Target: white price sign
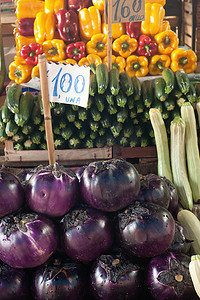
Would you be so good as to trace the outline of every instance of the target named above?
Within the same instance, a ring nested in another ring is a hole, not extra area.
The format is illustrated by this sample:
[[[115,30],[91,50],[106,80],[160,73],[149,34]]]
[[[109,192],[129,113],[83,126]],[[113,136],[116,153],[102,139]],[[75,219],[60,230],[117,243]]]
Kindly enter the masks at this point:
[[[47,65],[47,73],[49,96],[50,102],[57,102],[67,104],[75,105],[87,108],[87,105],[89,94],[90,68],[87,67],[62,63],[48,62]]]
[[[145,0],[110,0],[112,2],[112,23],[116,23],[135,22],[144,21],[145,19]],[[108,0],[105,0],[105,9],[106,23],[108,23]]]

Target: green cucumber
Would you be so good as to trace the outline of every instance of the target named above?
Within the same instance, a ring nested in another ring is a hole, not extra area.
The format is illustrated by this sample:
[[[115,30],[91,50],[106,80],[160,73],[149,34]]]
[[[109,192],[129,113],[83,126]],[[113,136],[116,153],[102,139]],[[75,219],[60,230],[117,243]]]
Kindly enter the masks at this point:
[[[165,91],[166,84],[164,79],[161,77],[157,78],[156,78],[154,82],[155,88],[155,95],[158,100],[162,102],[166,100],[168,96],[168,95]]]
[[[13,119],[10,120],[6,123],[5,132],[6,133],[8,137],[13,137],[17,132],[19,128]]]
[[[186,72],[182,69],[178,70],[175,73],[176,80],[179,87],[179,88],[184,95],[186,95],[189,91],[190,87],[190,83],[189,78]]]
[[[8,109],[7,100],[6,98],[5,101],[1,109],[1,116],[3,123],[5,123],[9,122],[9,120],[13,119],[13,115],[11,111]]]
[[[64,115],[66,107],[66,104],[60,103],[55,103],[55,107],[53,108],[52,109],[53,115],[57,117],[59,117],[63,115]]]
[[[117,118],[117,122],[122,123],[124,123],[126,120],[128,116],[128,114],[127,110],[123,108],[124,109],[120,109],[117,113],[116,118]]]
[[[140,80],[136,77],[132,77],[131,80],[132,78],[132,82],[134,89],[134,99],[135,101],[140,100],[141,96],[141,84]]]
[[[20,98],[22,90],[22,86],[21,85],[16,83],[12,83],[8,88],[7,90],[6,97],[7,104],[10,111],[14,114],[19,112],[19,108]]]
[[[103,94],[106,90],[108,88],[109,82],[109,74],[107,65],[103,63],[97,65],[96,70],[96,74],[97,86],[98,92],[99,94]]]
[[[72,137],[73,132],[72,128],[68,126],[68,127],[62,129],[61,132],[61,136],[66,140],[67,140]]]
[[[128,96],[133,95],[134,91],[134,86],[133,86],[131,77],[125,72],[121,72],[119,75],[120,84],[120,88],[122,89],[126,96]]]
[[[121,88],[119,92],[115,97],[117,106],[123,108],[125,107],[127,102],[127,98],[125,94],[122,90]]]
[[[142,91],[142,96],[144,104],[146,107],[150,108],[152,103],[154,99],[154,92],[153,85],[151,80],[144,80],[142,83],[141,87]]]
[[[32,93],[28,91],[22,93],[20,99],[19,105],[19,109],[18,113],[15,114],[14,118],[17,125],[23,127],[24,124],[27,123],[31,116],[33,110],[34,104],[34,97]]]
[[[30,137],[32,142],[37,145],[39,145],[41,142],[42,137],[42,133],[40,131],[36,131],[32,133]]]
[[[190,103],[195,103],[197,100],[197,96],[195,86],[192,82],[190,82],[190,86],[189,91],[186,95],[187,98]]]
[[[162,76],[164,80],[166,85],[165,86],[165,92],[166,94],[170,94],[173,89],[174,89],[175,85],[175,77],[174,72],[169,68],[167,68],[162,71]]]
[[[89,95],[94,96],[97,92],[97,85],[96,74],[92,73],[90,77],[89,91]]]
[[[112,68],[109,73],[109,85],[111,94],[115,96],[117,95],[120,89],[119,78],[119,73],[118,69],[114,68]]]
[[[95,104],[99,112],[102,112],[104,110],[105,104],[105,98],[101,95],[100,94],[96,94],[94,98],[95,98]]]
[[[165,101],[164,102],[164,106],[167,111],[171,111],[174,110],[176,103],[176,102],[173,97],[169,96],[169,98]]]
[[[40,104],[38,100],[38,94],[35,98],[34,96],[34,104],[32,112],[31,117],[32,120],[35,125],[39,125],[41,122],[43,117],[42,117],[40,109]]]

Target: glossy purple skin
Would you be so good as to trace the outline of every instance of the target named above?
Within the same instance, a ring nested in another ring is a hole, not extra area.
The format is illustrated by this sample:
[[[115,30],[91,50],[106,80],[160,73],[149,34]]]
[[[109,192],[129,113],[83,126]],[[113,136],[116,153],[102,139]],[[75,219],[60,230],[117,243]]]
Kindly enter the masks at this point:
[[[70,210],[75,204],[78,198],[78,180],[76,176],[73,172],[67,173],[63,171],[59,171],[59,173],[49,170],[41,169],[36,173],[32,175],[26,186],[25,192],[26,200],[29,206],[32,210],[36,212],[45,214],[49,216],[54,217],[62,216]]]
[[[75,173],[79,181],[80,182],[83,172],[87,166],[80,166],[82,167],[78,167],[75,171]]]
[[[133,205],[129,205],[136,211],[136,215],[132,214],[129,223],[123,228],[119,225],[123,222],[123,218],[120,217],[121,214],[118,215],[118,232],[119,240],[121,247],[131,255],[139,257],[152,257],[160,254],[167,250],[171,244],[174,237],[175,229],[175,222],[170,212],[166,209],[158,205],[152,203],[140,202],[136,201]],[[128,210],[126,208],[124,211]],[[142,206],[144,209],[143,211]]]
[[[170,192],[168,187],[166,183],[162,178],[157,175],[153,174],[147,174],[146,176],[142,176],[141,179],[140,191],[137,197],[137,200],[142,201],[144,201],[154,203],[160,205],[165,208],[168,208],[170,201]]]
[[[192,242],[192,240],[190,236],[189,235],[187,228],[183,227],[178,221],[175,221],[175,233],[174,238],[172,242],[172,243],[168,249],[168,251],[177,252],[181,252],[186,254],[189,252]]]
[[[190,257],[185,254],[181,253],[167,252],[167,253],[152,258],[149,263],[146,275],[147,277],[147,282],[148,288],[155,300],[182,300],[197,299],[195,298],[196,292],[195,294],[194,288],[191,281],[191,286],[188,282],[184,284],[183,294],[178,296],[173,287],[160,283],[157,278],[160,273],[161,272],[169,269],[169,263],[170,259],[174,257],[181,262],[186,266],[187,266],[187,270],[189,267]],[[179,274],[179,272],[176,273]]]
[[[163,178],[169,189],[170,195],[170,200],[169,204],[168,209],[174,217],[176,217],[178,212],[178,209],[179,199],[177,190],[174,184],[166,178],[165,177]]]
[[[139,296],[140,291],[141,287],[141,272],[139,268],[136,270],[128,271],[115,283],[111,282],[108,277],[106,269],[97,261],[96,261],[93,266],[90,276],[90,284],[92,293],[96,299],[101,300],[99,299],[106,300],[127,300],[140,299],[136,297]]]
[[[140,178],[138,173],[134,166],[128,162],[122,160],[116,159],[112,159],[107,161],[96,162],[89,164],[83,172],[80,184],[81,194],[85,202],[95,208],[103,211],[112,212],[119,210],[125,207],[135,200],[138,194],[140,189]]]
[[[11,173],[6,171],[0,170],[0,217],[3,217],[18,210],[22,205],[24,201],[24,191],[22,186],[19,180],[15,175]]]
[[[57,269],[52,263],[49,267],[47,272],[45,274],[45,265],[38,267],[34,275],[33,292],[34,299],[41,300],[49,300],[47,299],[56,300],[65,300],[63,299],[72,300],[81,300],[85,297],[87,290],[88,280],[87,275],[85,272],[85,268],[77,262],[74,262],[74,265],[72,266],[62,263],[57,266]],[[53,278],[52,278],[52,273],[54,274]]]
[[[46,217],[41,215],[33,214],[37,216],[35,220],[25,224],[26,230],[18,229],[13,232],[7,237],[6,233],[7,227],[4,221],[6,217],[0,220],[0,259],[6,263],[10,266],[14,268],[32,268],[40,265],[44,263],[56,251],[58,244],[58,235],[55,228],[54,224],[51,220]],[[10,217],[12,219],[14,218]]]
[[[84,210],[86,210],[89,215],[89,220],[80,225],[75,226],[71,226],[68,230],[65,229],[64,222],[64,218],[61,222],[61,240],[63,249],[70,258],[84,262],[88,262],[93,260],[97,258],[102,253],[110,248],[113,242],[113,232],[109,218],[103,213],[92,208],[88,208]]]
[[[0,262],[0,299],[3,300],[14,300],[12,299],[19,300],[27,300],[28,298],[29,293],[28,288],[27,275],[26,271],[23,269],[18,269],[12,268],[2,262]]]

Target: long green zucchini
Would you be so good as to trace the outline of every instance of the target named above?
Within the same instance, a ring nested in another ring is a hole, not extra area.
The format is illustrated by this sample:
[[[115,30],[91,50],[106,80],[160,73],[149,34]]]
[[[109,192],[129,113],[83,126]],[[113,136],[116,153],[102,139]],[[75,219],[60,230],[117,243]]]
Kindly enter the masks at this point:
[[[172,175],[170,163],[169,149],[168,142],[167,134],[165,124],[162,117],[161,112],[157,109],[152,107],[149,111],[150,120],[154,131],[157,152],[158,162],[158,175],[164,177],[165,177],[171,181],[172,181]]]
[[[171,137],[170,135],[171,157],[171,163],[173,179],[173,182],[177,189],[179,197],[179,200],[183,208],[192,210],[193,206],[193,201],[192,192],[189,181],[187,173],[186,165],[185,146],[185,123],[181,117],[177,115],[171,123],[170,127],[170,131]]]
[[[193,197],[193,199],[196,203],[200,198],[200,158],[198,144],[196,121],[194,109],[190,102],[184,102],[181,108],[181,116],[185,123],[185,128],[186,128],[185,132],[186,136],[185,135],[186,150],[187,164],[189,180],[192,191]]]

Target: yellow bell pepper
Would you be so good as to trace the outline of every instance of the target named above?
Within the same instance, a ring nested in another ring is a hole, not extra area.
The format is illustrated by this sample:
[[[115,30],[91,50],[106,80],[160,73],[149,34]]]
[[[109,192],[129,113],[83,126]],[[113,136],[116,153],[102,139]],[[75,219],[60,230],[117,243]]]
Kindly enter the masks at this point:
[[[188,50],[180,48],[175,50],[171,53],[171,68],[173,72],[178,71],[176,70],[182,69],[187,73],[191,73],[195,71],[197,67],[197,57],[194,51],[190,49]]]
[[[158,3],[162,5],[163,7],[166,3],[166,0],[145,0],[145,3]]]
[[[52,39],[54,40],[50,40],[44,41],[42,45],[43,51],[46,55],[47,62],[48,61],[60,61],[65,59],[66,57],[66,51],[65,53],[66,46],[63,40],[59,39]]]
[[[35,18],[37,13],[41,11],[44,11],[44,6],[45,2],[44,1],[36,0],[35,1],[31,0],[18,0],[16,6],[16,11],[15,9],[16,16],[18,20],[22,18]]]
[[[154,36],[154,38],[158,45],[158,52],[161,54],[169,54],[174,50],[178,48],[179,43],[179,39],[177,35],[174,31],[170,30],[168,30],[157,34],[157,35]]]
[[[117,68],[119,72],[119,73],[124,72],[124,70],[126,66],[126,62],[124,57],[120,56],[114,56],[113,54],[111,58],[112,62],[112,68]],[[107,56],[103,58],[103,63],[107,65],[108,67],[108,56]]]
[[[65,0],[45,0],[45,7],[44,5],[45,12],[55,11],[54,12],[56,13],[59,9],[64,9],[65,7]]]
[[[171,29],[171,27],[169,21],[165,20],[164,19],[162,27],[162,31],[172,30]]]
[[[85,8],[80,10],[78,15],[79,19],[79,26],[81,39],[84,41],[89,41],[92,37],[94,35],[98,33],[101,33],[101,16],[99,10],[94,6],[90,6],[89,8]]]
[[[125,23],[112,23],[112,35],[113,39],[117,39],[118,38],[122,35],[124,35],[126,30],[125,31],[126,27],[125,29]],[[105,17],[103,13],[102,29],[102,32],[107,35],[108,33],[108,26],[105,22]]]
[[[102,58],[106,56],[107,54],[107,35],[102,34],[104,33],[99,33],[94,35],[93,35],[90,41],[87,42],[86,46],[86,50],[87,54],[95,54],[101,57]]]
[[[36,42],[41,44],[46,40],[52,40],[54,37],[56,26],[56,17],[53,11],[48,11],[50,12],[41,12],[37,13],[34,23],[34,34]]]
[[[18,64],[18,62],[17,61],[13,61],[9,66],[9,72],[8,77],[9,75],[10,80],[12,80],[19,84],[27,82],[31,79],[31,73],[33,66],[25,64]]]
[[[127,35],[123,35],[117,39],[115,39],[112,45],[112,49],[121,56],[126,58],[136,51],[138,46],[138,42],[135,38],[131,38]]]
[[[141,26],[141,31],[143,34],[150,35],[154,35],[162,31],[163,21],[165,14],[165,10],[161,4],[157,3],[152,3],[154,4],[148,3],[146,3],[145,6],[145,21],[142,21]]]
[[[40,64],[38,64],[34,66],[31,72],[31,78],[36,77],[40,78],[39,65]]]
[[[99,10],[102,15],[104,12],[104,0],[92,0],[93,5]]]
[[[162,73],[163,69],[171,67],[170,66],[171,60],[169,56],[164,54],[162,55],[155,55],[151,58],[149,66],[149,73],[152,75],[162,75]]]
[[[94,73],[97,66],[98,65],[102,63],[102,59],[99,56],[95,54],[90,54],[86,56],[79,60],[78,65],[83,66],[89,66]]]
[[[74,65],[77,65],[77,61],[73,59],[67,58],[69,59],[61,60],[60,63],[66,63]]]
[[[36,42],[35,37],[29,36],[31,37],[25,36],[23,36],[18,33],[15,34],[15,35],[16,51],[19,52],[24,45],[29,45],[30,43],[34,43]]]
[[[148,64],[148,60],[145,56],[141,56],[131,55],[126,60],[126,66],[125,70],[130,77],[143,77],[147,75],[149,71]]]

